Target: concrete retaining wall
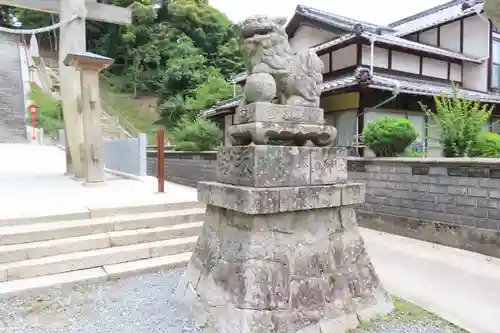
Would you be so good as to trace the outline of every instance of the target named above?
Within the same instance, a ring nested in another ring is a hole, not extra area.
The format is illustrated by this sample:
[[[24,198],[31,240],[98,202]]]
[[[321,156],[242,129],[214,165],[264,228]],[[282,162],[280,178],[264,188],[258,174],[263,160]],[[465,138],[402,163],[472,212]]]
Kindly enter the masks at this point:
[[[361,225],[370,228],[471,250],[500,257],[500,160],[492,159],[403,158],[349,158],[348,164],[350,181],[366,183],[366,203],[357,207]],[[165,151],[165,175],[167,180],[194,187],[201,180],[215,180],[215,172],[217,164],[215,152],[191,153]],[[150,151],[148,155],[148,174],[156,177],[156,152]]]

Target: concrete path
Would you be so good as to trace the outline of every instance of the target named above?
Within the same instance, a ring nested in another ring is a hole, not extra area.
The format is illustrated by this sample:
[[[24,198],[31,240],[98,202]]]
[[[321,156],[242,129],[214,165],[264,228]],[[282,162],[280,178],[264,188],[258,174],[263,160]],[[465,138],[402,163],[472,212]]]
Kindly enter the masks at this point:
[[[470,252],[366,229],[362,229],[362,233],[369,254],[385,288],[391,293],[412,302],[473,333],[500,333],[500,259],[493,258]]]
[[[68,213],[76,213],[84,211],[90,206],[120,205],[135,204],[158,201],[165,202],[196,201],[196,193],[193,189],[178,185],[168,183],[165,188],[166,194],[156,194],[156,183],[154,179],[142,181],[123,179],[111,176],[105,186],[99,187],[84,187],[82,183],[64,175],[65,171],[65,152],[55,146],[41,146],[29,144],[0,144],[0,218],[28,217],[43,214],[50,215]]]

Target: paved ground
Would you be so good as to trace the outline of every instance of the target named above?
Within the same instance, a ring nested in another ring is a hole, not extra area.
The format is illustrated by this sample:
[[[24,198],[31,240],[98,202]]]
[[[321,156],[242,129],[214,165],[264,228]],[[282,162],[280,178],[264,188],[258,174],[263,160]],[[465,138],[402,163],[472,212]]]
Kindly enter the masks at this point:
[[[361,229],[369,253],[382,282],[388,291],[427,309],[473,333],[500,333],[500,259],[492,258],[474,253],[369,230]]]
[[[58,148],[51,146],[40,146],[28,144],[0,144],[0,204],[0,217],[12,217],[29,216],[42,213],[51,214],[83,211],[87,206],[123,204],[132,203],[157,201],[187,201],[196,200],[196,193],[191,189],[183,186],[167,183],[166,188],[166,193],[162,195],[156,194],[156,181],[147,179],[143,182],[135,180],[126,180],[111,176],[104,187],[84,187],[81,183],[65,175],[65,153]]]

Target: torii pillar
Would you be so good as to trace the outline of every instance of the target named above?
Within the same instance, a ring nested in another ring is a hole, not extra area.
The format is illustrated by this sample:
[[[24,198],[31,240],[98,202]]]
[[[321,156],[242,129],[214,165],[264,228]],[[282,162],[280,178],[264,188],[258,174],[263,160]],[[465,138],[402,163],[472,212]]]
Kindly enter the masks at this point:
[[[99,84],[99,73],[113,63],[113,59],[87,52],[80,54],[68,54],[64,60],[64,64],[71,67],[80,72],[81,78],[80,84],[81,88],[81,96],[80,107],[83,115],[84,153],[83,157],[86,183],[84,185],[99,185],[104,184],[105,179],[103,155],[103,144],[100,117],[101,110]]]
[[[82,54],[86,52],[86,28],[85,19],[117,24],[130,24],[132,20],[131,9],[100,3],[94,0],[0,0],[0,5],[4,5],[44,12],[58,14],[61,22],[69,20],[76,14],[81,17],[63,25],[60,29],[59,52],[60,84],[61,95],[67,141],[67,149],[69,149],[72,162],[73,171],[76,178],[85,178],[84,151],[83,115],[79,108],[80,90],[80,74],[75,68],[65,66],[63,62],[67,54]]]

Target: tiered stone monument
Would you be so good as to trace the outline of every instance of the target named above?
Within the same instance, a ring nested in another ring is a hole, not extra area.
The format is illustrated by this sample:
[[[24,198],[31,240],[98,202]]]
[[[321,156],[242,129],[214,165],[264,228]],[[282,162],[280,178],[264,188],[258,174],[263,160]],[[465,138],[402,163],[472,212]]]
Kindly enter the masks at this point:
[[[322,62],[314,53],[297,53],[290,48],[286,34],[280,25],[267,17],[254,17],[242,22],[249,73],[245,89],[245,97],[235,114],[234,124],[227,129],[235,146],[219,148],[217,182],[199,182],[199,198],[207,203],[204,226],[178,291],[181,301],[190,308],[197,322],[207,332],[230,333],[266,333],[311,332],[340,333],[357,326],[361,321],[393,311],[391,299],[383,289],[367,254],[358,227],[353,205],[364,202],[364,184],[347,183],[346,150],[330,146],[336,135],[336,128],[324,124],[323,110],[319,108],[322,79]],[[276,141],[283,145],[268,145]]]

